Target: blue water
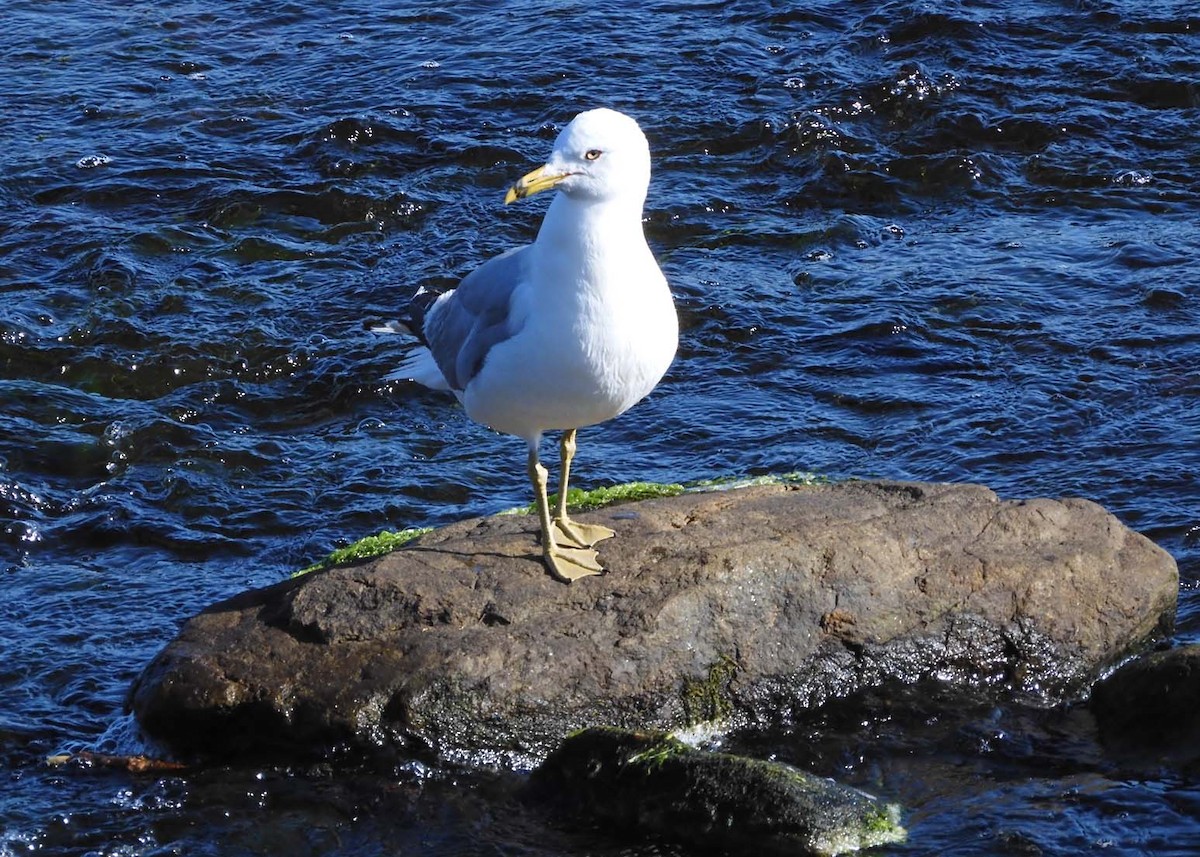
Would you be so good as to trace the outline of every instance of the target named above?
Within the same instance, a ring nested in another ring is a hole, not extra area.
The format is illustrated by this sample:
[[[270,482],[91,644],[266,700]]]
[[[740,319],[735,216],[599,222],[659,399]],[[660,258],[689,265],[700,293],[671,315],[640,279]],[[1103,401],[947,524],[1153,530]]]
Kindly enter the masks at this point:
[[[672,848],[563,824],[515,802],[510,774],[214,768],[164,776],[44,765],[49,753],[144,750],[122,707],[128,684],[190,614],[247,587],[271,584],[343,543],[385,528],[443,523],[528,502],[520,442],[481,430],[441,395],[380,379],[402,359],[403,341],[368,333],[363,322],[390,318],[416,285],[449,285],[491,254],[533,237],[545,200],[502,206],[504,187],[544,159],[557,129],[579,110],[603,104],[634,114],[648,134],[656,161],[645,224],[681,310],[680,356],[656,394],[616,421],[580,433],[580,485],[811,470],[826,475],[984,482],[1006,497],[1081,495],[1096,500],[1173,553],[1182,572],[1178,641],[1200,639],[1200,272],[1200,14],[1185,2],[822,2],[655,2],[391,4],[246,2],[7,2],[0,23],[0,582],[0,854],[677,854]],[[833,724],[741,739],[757,752],[788,759],[904,804],[912,840],[888,854],[1191,854],[1200,849],[1200,788],[1186,771],[1109,756],[1083,709],[1039,711],[1002,707]]]

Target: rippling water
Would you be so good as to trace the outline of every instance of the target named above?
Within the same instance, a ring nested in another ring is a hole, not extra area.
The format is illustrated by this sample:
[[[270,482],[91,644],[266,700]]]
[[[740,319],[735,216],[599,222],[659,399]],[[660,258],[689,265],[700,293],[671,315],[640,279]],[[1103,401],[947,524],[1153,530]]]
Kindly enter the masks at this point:
[[[1179,638],[1200,637],[1200,275],[1200,14],[1185,2],[822,2],[802,11],[778,2],[463,2],[444,5],[179,2],[71,3],[7,2],[0,82],[0,640],[0,771],[0,854],[674,854],[568,828],[514,806],[506,777],[211,769],[170,778],[45,767],[43,756],[64,750],[138,748],[121,706],[126,686],[187,616],[245,587],[271,583],[346,541],[386,528],[442,523],[527,502],[520,442],[481,430],[442,396],[381,379],[401,358],[403,342],[366,332],[419,284],[449,285],[495,251],[533,238],[545,201],[502,207],[503,188],[544,158],[558,127],[581,109],[606,103],[639,118],[656,154],[646,227],[681,308],[681,354],[659,391],[624,417],[581,434],[580,484],[794,471],[987,483],[1004,496],[1081,495],[1097,500],[1175,554],[1183,576]],[[753,740],[754,747],[884,794],[908,807],[912,841],[895,854],[1193,854],[1200,846],[1200,791],[1184,773],[1131,770],[1096,747],[1085,712],[994,709],[817,725]]]

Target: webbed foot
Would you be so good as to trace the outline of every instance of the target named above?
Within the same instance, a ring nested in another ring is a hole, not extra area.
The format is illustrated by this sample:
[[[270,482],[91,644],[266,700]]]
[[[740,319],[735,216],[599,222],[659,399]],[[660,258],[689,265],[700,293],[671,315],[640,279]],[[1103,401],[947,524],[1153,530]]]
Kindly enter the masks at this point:
[[[556,547],[543,550],[543,562],[552,576],[567,584],[584,577],[603,574],[605,570],[599,563],[597,552],[591,548],[581,547]]]
[[[591,548],[601,541],[615,536],[615,532],[606,526],[578,523],[564,516],[553,519],[556,533],[560,542],[580,548]]]

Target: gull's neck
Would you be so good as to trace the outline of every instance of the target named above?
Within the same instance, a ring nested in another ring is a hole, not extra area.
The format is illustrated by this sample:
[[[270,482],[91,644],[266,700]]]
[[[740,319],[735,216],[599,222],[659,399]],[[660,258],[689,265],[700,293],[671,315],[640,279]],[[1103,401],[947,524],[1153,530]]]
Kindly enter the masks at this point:
[[[579,253],[584,258],[589,258],[604,246],[617,246],[634,247],[645,246],[642,218],[644,195],[629,194],[606,199],[574,198],[560,191],[552,201],[538,233],[537,243],[547,249],[553,248],[554,252]]]

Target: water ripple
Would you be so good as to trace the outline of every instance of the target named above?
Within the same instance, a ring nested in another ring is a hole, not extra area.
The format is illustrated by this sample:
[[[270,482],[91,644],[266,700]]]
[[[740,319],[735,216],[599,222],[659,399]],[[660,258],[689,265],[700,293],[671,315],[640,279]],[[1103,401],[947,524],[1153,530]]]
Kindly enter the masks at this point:
[[[534,236],[543,203],[502,207],[503,188],[541,160],[566,117],[600,101],[634,113],[645,126],[656,156],[645,226],[678,300],[683,334],[678,362],[649,401],[581,438],[579,477],[585,484],[806,470],[827,474],[986,482],[1006,496],[1078,494],[1096,499],[1170,549],[1181,566],[1181,640],[1200,634],[1200,518],[1193,485],[1200,466],[1200,297],[1188,271],[1199,253],[1196,10],[1181,2],[809,4],[659,0],[646,7],[467,4],[414,11],[354,0],[335,9],[255,0],[235,10],[199,4],[101,6],[79,15],[20,0],[5,8],[0,249],[0,620],[9,631],[0,684],[15,708],[0,720],[0,759],[19,788],[0,798],[0,853],[211,850],[261,834],[262,851],[418,849],[618,854],[622,846],[571,839],[521,817],[478,830],[440,808],[460,792],[413,793],[399,832],[378,811],[381,790],[364,787],[332,821],[319,795],[351,784],[223,771],[141,784],[48,772],[37,760],[65,746],[93,746],[121,721],[123,689],[184,617],[245,587],[267,585],[361,534],[493,512],[527,502],[520,443],[477,428],[446,398],[384,377],[402,358],[404,342],[364,331],[364,320],[390,320],[415,285],[449,286],[486,257]],[[1045,723],[969,723],[920,734],[943,755],[924,768],[907,732],[880,724],[870,750],[880,787],[914,804],[915,853],[1041,850],[1185,848],[1192,831],[1188,790],[1114,779],[1077,723],[1058,724],[1065,747],[1088,747],[1079,765],[1041,738]],[[1021,766],[1022,746],[1065,767]],[[496,815],[484,798],[465,811]],[[1047,807],[1070,824],[1044,825]]]

